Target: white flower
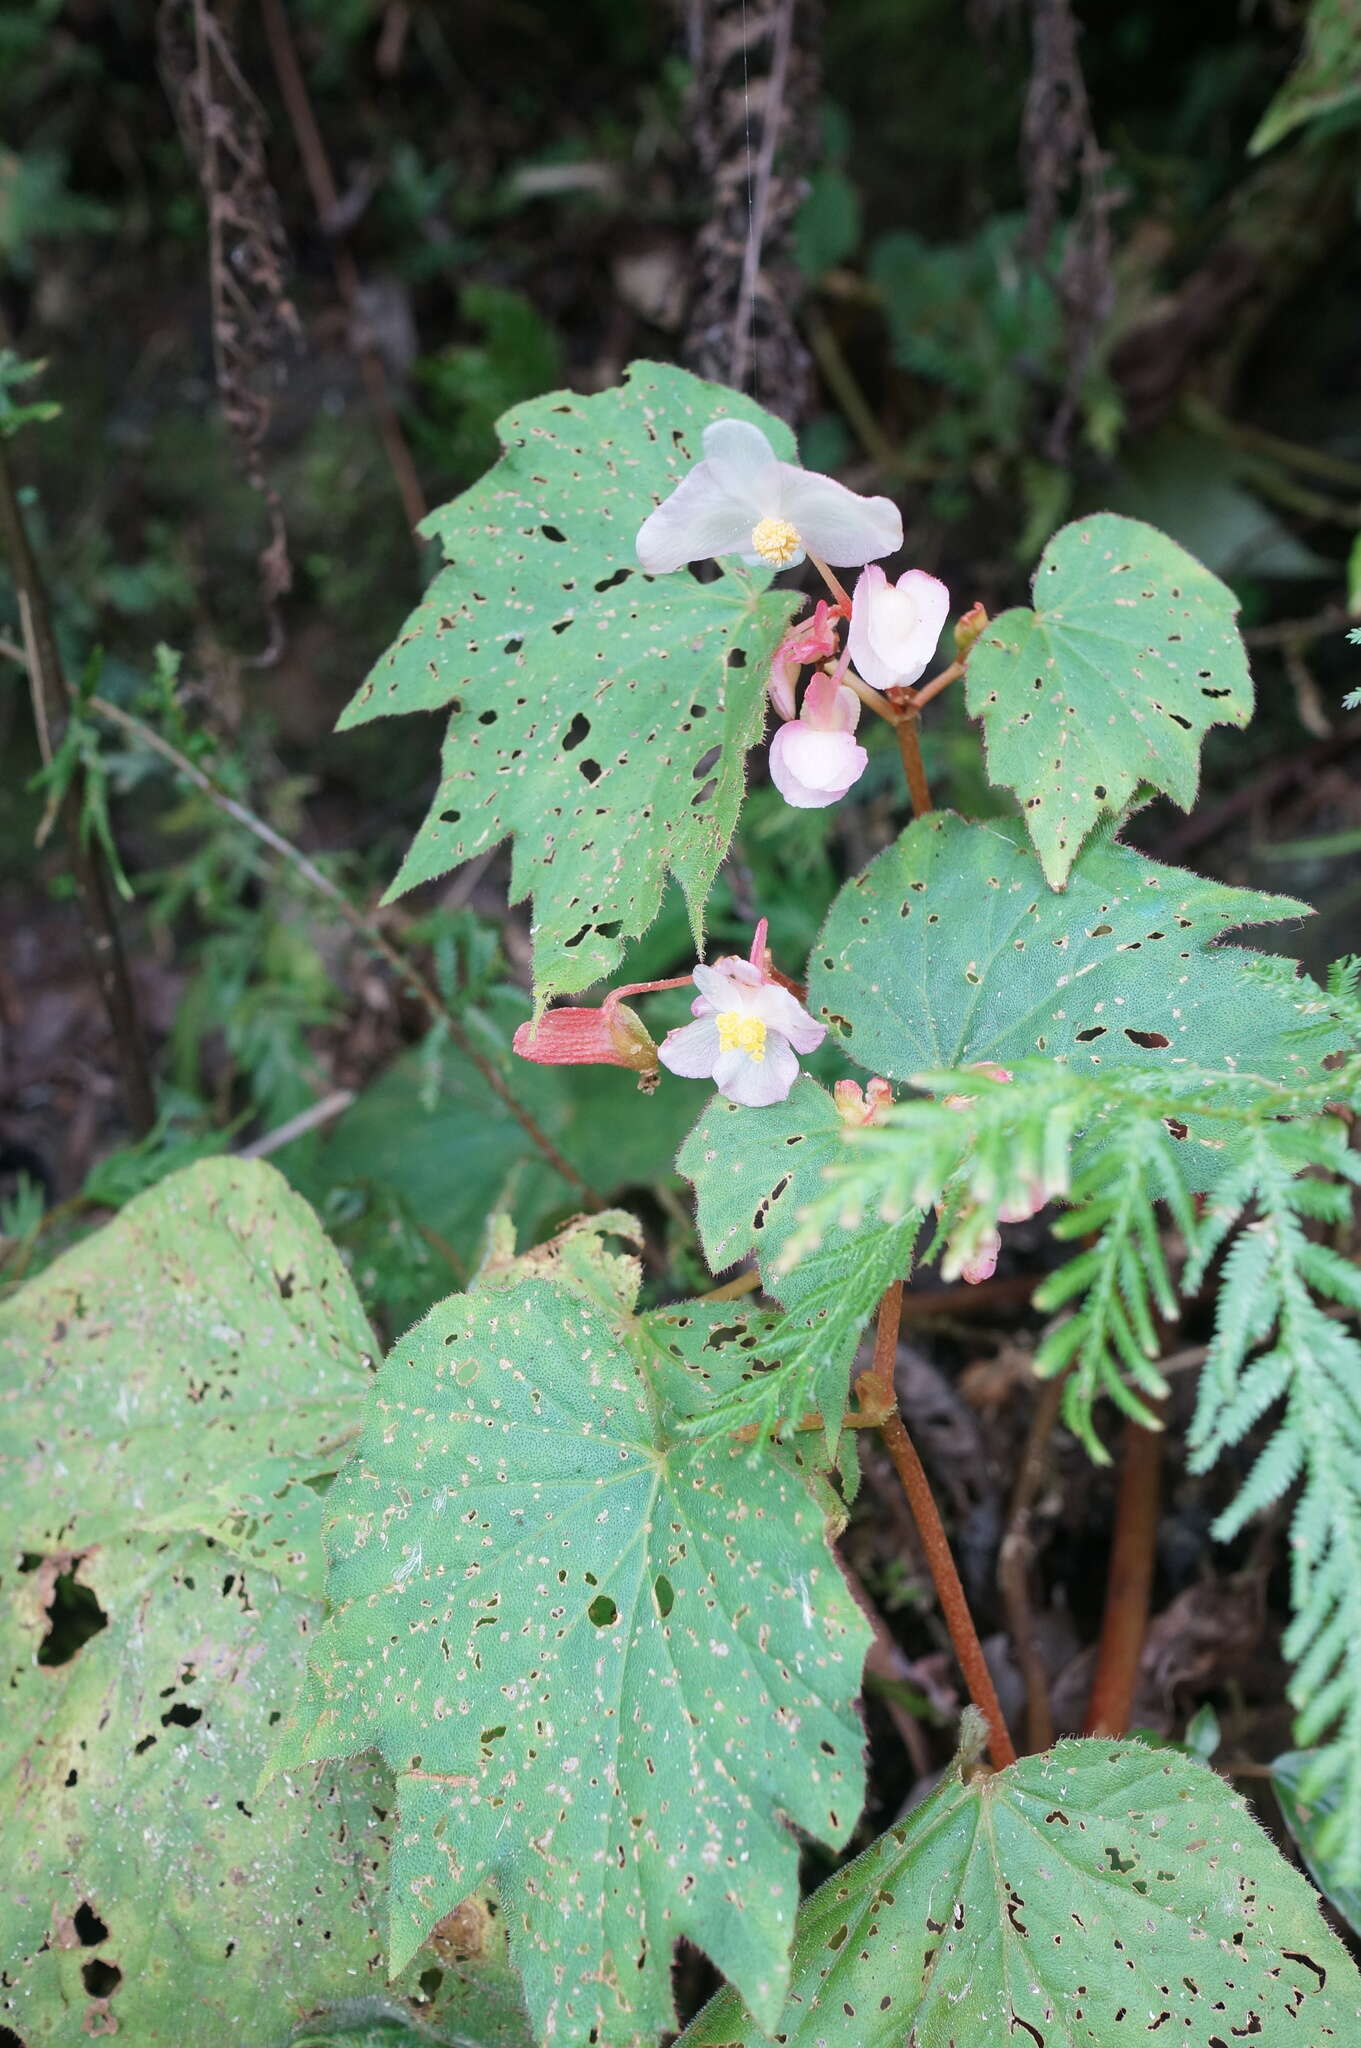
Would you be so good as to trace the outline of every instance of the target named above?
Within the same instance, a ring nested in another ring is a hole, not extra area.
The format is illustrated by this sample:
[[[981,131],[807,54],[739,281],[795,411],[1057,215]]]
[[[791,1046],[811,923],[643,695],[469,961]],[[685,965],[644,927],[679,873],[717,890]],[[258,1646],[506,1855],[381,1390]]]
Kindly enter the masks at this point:
[[[750,422],[724,418],[703,430],[704,457],[641,526],[636,543],[639,562],[647,573],[664,573],[712,556],[740,554],[747,562],[782,568],[801,562],[807,549],[836,566],[858,566],[898,549],[902,543],[901,516],[887,498],[864,499],[830,478],[778,460],[765,434]]]
[[[792,807],[821,808],[841,799],[864,771],[869,757],[853,736],[860,714],[861,704],[852,689],[819,672],[809,680],[799,717],[782,724],[772,739],[769,752],[770,773],[778,790]]]
[[[825,1027],[814,1020],[785,987],[764,978],[759,967],[736,957],[726,957],[713,966],[696,966],[692,977],[700,992],[691,1005],[696,1021],[669,1033],[659,1049],[660,1062],[676,1075],[692,1078],[711,1077],[720,1093],[744,1106],[765,1106],[786,1098],[800,1072],[796,1054],[814,1051],[825,1036]]]
[[[853,595],[849,640],[851,659],[859,676],[878,690],[915,683],[932,659],[949,610],[949,592],[943,583],[921,570],[908,570],[893,585],[877,564],[867,567],[857,581]]]

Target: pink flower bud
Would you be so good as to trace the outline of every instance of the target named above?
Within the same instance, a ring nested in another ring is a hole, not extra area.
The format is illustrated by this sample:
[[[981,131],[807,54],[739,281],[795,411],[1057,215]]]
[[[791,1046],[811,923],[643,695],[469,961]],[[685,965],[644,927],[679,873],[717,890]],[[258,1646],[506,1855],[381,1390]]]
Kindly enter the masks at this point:
[[[849,634],[850,655],[861,678],[879,690],[916,683],[933,656],[949,610],[949,594],[945,585],[922,570],[909,570],[893,585],[877,562],[870,564],[856,581]]]
[[[957,659],[964,661],[990,623],[988,614],[981,602],[975,602],[957,621],[954,628],[954,640]]]
[[[1010,1083],[1013,1078],[1012,1072],[995,1063],[985,1061],[972,1063],[964,1070],[977,1072],[998,1085]],[[955,1092],[942,1098],[943,1106],[956,1111],[970,1106],[977,1098]]]
[[[884,1111],[893,1103],[892,1087],[883,1077],[873,1077],[862,1094],[860,1084],[853,1079],[845,1078],[836,1082],[833,1092],[838,1115],[850,1129],[881,1123]]]
[[[775,653],[767,685],[771,700],[782,720],[793,720],[796,715],[794,690],[803,667],[834,655],[838,649],[836,621],[839,612],[822,599],[811,616],[795,623],[784,637]]]

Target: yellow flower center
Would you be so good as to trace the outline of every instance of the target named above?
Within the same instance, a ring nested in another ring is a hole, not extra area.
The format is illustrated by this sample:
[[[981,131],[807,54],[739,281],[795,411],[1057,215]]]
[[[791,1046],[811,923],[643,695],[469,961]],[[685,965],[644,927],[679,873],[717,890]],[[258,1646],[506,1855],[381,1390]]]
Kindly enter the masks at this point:
[[[773,567],[786,567],[802,549],[802,541],[795,527],[783,519],[764,518],[754,526],[751,537],[751,549],[760,559]]]
[[[719,1014],[716,1019],[721,1051],[738,1050],[745,1053],[755,1062],[762,1062],[764,1058],[766,1035],[766,1025],[758,1017],[735,1010]]]

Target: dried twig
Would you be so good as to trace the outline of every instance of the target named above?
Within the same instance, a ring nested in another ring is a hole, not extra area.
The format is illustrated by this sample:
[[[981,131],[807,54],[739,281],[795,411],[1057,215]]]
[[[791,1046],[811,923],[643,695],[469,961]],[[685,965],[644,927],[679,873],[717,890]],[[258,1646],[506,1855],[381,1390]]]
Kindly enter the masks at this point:
[[[207,208],[214,358],[221,410],[251,486],[259,493],[269,519],[270,537],[259,557],[260,584],[270,637],[260,663],[276,660],[284,644],[279,602],[292,585],[283,503],[263,469],[262,446],[272,414],[272,387],[277,380],[282,348],[301,339],[298,318],[285,288],[286,244],[277,199],[266,169],[264,115],[236,63],[226,7],[214,14],[206,0],[163,0],[158,19],[160,68],[187,152],[197,171]]]
[[[81,779],[78,770],[62,799],[61,812],[81,905],[85,936],[93,973],[111,1024],[130,1126],[138,1138],[151,1130],[156,1120],[155,1100],[134,993],[121,938],[110,875],[100,845],[86,836],[82,823]],[[0,438],[0,526],[19,603],[24,648],[5,647],[26,666],[42,758],[49,763],[58,747],[69,716],[69,693],[51,623],[45,588],[29,542],[3,442]]]
[[[809,361],[793,320],[800,280],[789,250],[793,221],[804,192],[802,172],[817,120],[816,0],[686,0],[687,39],[694,81],[691,129],[710,200],[708,217],[695,242],[695,279],[682,354],[697,373],[743,387],[750,378],[757,395],[773,410],[795,420],[805,410],[809,384]]]
[[[1046,266],[1063,196],[1075,184],[1078,202],[1067,231],[1063,256],[1053,283],[1062,314],[1067,346],[1067,371],[1063,390],[1046,437],[1046,454],[1055,463],[1066,460],[1087,367],[1115,305],[1110,214],[1119,196],[1107,183],[1108,159],[1098,145],[1078,52],[1078,30],[1070,0],[1031,0],[1033,55],[1022,128],[1022,164],[1028,195],[1027,245],[1031,261]]]
[[[386,456],[400,495],[407,523],[414,530],[426,516],[427,502],[395,407],[382,357],[363,325],[361,277],[354,259],[341,236],[341,213],[339,196],[288,23],[283,0],[262,0],[263,22],[279,84],[321,227],[329,237],[336,278],[350,317],[352,342]]]

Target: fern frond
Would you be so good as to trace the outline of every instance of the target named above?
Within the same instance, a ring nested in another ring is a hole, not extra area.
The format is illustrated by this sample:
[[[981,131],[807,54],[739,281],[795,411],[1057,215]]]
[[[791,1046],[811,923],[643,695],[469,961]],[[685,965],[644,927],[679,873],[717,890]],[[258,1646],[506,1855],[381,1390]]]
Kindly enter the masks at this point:
[[[1222,1276],[1214,1338],[1200,1385],[1198,1410],[1191,1434],[1192,1468],[1202,1471],[1283,1399],[1277,1430],[1256,1460],[1241,1491],[1216,1524],[1215,1535],[1224,1541],[1299,1480],[1303,1484],[1291,1527],[1292,1618],[1283,1646],[1295,1668],[1289,1689],[1300,1745],[1320,1747],[1311,1772],[1312,1798],[1326,1789],[1336,1794],[1336,1809],[1326,1822],[1326,1848],[1349,1883],[1361,1875],[1361,1341],[1325,1304],[1355,1313],[1361,1306],[1361,1274],[1337,1252],[1310,1239],[1304,1225],[1319,1215],[1318,1181],[1301,1177],[1302,1130],[1270,1121],[1253,1133],[1236,1188],[1256,1213],[1230,1250]],[[1322,1123],[1313,1132],[1324,1155],[1333,1152],[1332,1135]]]

